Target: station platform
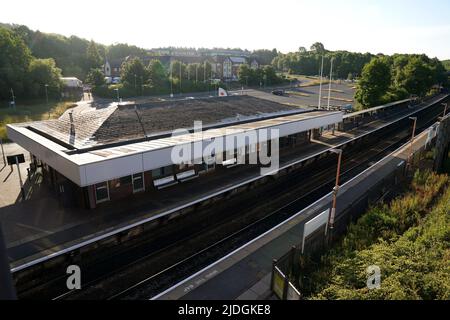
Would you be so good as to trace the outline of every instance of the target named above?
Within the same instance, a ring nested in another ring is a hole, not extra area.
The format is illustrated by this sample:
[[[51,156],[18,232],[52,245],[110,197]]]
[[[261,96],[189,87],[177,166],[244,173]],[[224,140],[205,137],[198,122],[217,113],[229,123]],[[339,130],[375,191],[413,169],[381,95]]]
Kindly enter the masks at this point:
[[[259,168],[250,168],[246,166],[240,166],[226,170],[225,174],[207,176],[162,190],[152,198],[148,194],[136,195],[132,203],[128,201],[109,203],[103,207],[91,210],[63,208],[55,198],[49,197],[37,198],[0,208],[0,220],[5,238],[10,263],[13,273],[31,264],[80,247],[87,243],[91,243],[156,219],[201,202],[261,178]],[[330,132],[325,132],[321,137],[298,149],[294,149],[280,157],[280,168],[285,168],[309,159],[332,148],[358,138],[420,110],[435,101],[417,107],[413,110],[407,110],[387,120],[377,120],[347,132],[336,131],[334,135]]]
[[[286,254],[292,246],[301,246],[304,225],[313,218],[331,207],[332,199],[332,191],[322,198],[259,237],[239,248],[230,254],[156,296],[151,299],[158,300],[257,300],[278,299],[271,291],[271,283],[272,261]],[[350,206],[360,197],[390,174],[400,169],[404,170],[410,151],[410,144],[407,143],[363,172],[341,186],[338,197],[338,204],[336,213],[337,218],[342,209]],[[413,150],[417,150],[425,145],[429,132],[424,132],[416,138]]]

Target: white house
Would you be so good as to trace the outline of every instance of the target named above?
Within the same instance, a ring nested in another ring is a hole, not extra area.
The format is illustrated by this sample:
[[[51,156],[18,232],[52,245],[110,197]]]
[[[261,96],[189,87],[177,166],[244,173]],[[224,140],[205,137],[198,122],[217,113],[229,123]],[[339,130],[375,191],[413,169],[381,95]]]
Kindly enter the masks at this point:
[[[59,79],[62,81],[64,86],[68,88],[78,88],[82,87],[83,83],[82,81],[75,77],[63,77]]]

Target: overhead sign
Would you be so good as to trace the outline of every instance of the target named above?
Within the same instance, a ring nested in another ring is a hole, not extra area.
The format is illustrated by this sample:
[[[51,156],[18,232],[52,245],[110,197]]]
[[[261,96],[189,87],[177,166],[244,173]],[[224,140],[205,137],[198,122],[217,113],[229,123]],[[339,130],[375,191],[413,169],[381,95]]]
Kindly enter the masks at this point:
[[[24,163],[25,161],[24,154],[19,154],[15,155],[7,156],[7,161],[8,165],[13,165],[17,163]]]

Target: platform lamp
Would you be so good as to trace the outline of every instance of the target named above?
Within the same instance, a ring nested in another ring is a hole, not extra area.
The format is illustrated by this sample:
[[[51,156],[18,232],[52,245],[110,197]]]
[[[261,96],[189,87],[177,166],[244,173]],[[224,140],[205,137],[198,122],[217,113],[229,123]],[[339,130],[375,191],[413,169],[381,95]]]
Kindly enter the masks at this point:
[[[342,153],[343,153],[342,149],[330,149],[331,152],[336,154],[338,155],[337,164],[336,178],[335,182],[335,186],[333,189],[333,197],[332,206],[330,210],[329,221],[329,227],[330,231],[329,236],[330,242],[331,240],[334,227],[335,216],[336,212],[337,196],[339,189],[339,182],[341,167],[342,157]]]
[[[410,120],[414,121],[413,123],[413,127],[411,140],[410,147],[410,151],[408,159],[408,167],[411,167],[412,165],[413,149],[413,145],[415,137],[416,126],[417,122],[417,117],[409,117]]]

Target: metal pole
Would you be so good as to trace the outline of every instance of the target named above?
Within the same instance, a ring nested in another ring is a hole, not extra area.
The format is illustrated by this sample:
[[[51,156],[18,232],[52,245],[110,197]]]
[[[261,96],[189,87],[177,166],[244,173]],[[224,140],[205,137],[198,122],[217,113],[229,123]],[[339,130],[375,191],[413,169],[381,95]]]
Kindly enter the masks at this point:
[[[23,200],[25,200],[25,191],[24,191],[22,179],[20,169],[18,158],[17,156],[15,157],[16,163],[16,164],[18,172],[20,185],[22,197]]]
[[[48,106],[48,91],[47,93],[48,84],[45,84],[45,89],[46,99],[46,103]]]
[[[7,163],[4,151],[3,143],[3,139],[1,138],[0,137],[0,142],[2,154],[3,162],[4,162],[4,166],[8,165],[7,164]]]
[[[330,213],[329,226],[331,230],[334,228],[334,223],[336,211],[337,197],[337,196],[339,189],[339,182],[341,166],[342,156],[342,150],[340,149],[332,149],[332,152],[334,152],[338,154],[338,161],[337,166],[336,177],[335,186],[333,190],[333,198],[332,207]],[[331,231],[330,233],[330,238],[331,236]]]
[[[412,165],[413,149],[413,145],[415,137],[415,133],[417,120],[417,117],[410,117],[409,119],[414,121],[412,133],[410,148],[409,161],[408,161],[410,166]]]
[[[448,103],[442,103],[442,104],[444,107],[443,117],[445,117],[445,116],[447,112]]]
[[[333,65],[333,60],[334,60],[332,57],[331,62],[330,75],[329,82],[328,99],[327,111],[328,110],[330,110],[330,106],[331,90],[332,79]]]
[[[170,96],[172,99],[173,95],[173,64],[174,63],[170,62],[170,78],[171,92]]]
[[[13,107],[16,108],[15,98],[13,88],[11,88],[11,92],[13,104]]]
[[[319,94],[318,109],[322,108],[321,107],[321,102],[322,86],[323,70],[324,56],[322,56],[322,60],[320,76],[320,81]]]

